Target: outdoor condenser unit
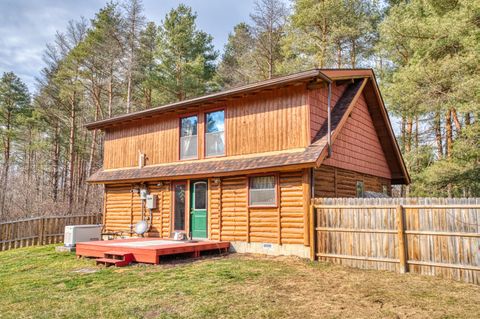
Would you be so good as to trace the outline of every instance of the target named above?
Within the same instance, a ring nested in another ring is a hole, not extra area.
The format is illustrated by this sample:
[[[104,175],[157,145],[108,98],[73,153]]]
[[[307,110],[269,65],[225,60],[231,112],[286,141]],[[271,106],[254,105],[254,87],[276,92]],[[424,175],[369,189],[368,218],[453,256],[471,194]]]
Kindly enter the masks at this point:
[[[83,242],[101,240],[101,233],[102,225],[70,225],[65,227],[64,241],[64,245],[68,247],[73,247],[79,242]]]

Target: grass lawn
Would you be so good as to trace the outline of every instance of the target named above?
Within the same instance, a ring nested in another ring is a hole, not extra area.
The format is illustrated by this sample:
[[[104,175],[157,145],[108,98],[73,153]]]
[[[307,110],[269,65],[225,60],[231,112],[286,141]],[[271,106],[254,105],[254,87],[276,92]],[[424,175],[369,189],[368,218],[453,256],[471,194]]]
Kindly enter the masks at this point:
[[[166,264],[158,266],[136,265],[124,268],[105,268],[95,266],[94,260],[84,259],[77,260],[73,254],[55,252],[53,245],[0,252],[0,318],[309,318],[313,317],[322,318],[480,318],[480,287],[442,279],[411,274],[402,275],[386,272],[358,270],[324,263],[313,263],[293,258],[272,258],[235,254],[224,257],[208,258],[192,261]],[[77,270],[93,270],[93,273],[82,273]]]

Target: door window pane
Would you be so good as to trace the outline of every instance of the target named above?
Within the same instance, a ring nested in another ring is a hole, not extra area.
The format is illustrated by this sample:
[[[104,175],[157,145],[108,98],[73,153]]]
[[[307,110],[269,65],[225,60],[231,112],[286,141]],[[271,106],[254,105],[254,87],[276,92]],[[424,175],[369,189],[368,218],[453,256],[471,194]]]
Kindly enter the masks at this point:
[[[197,151],[198,149],[197,145],[198,136],[197,134],[198,120],[197,116],[186,117],[181,119],[180,138],[180,159],[188,159],[197,158]]]
[[[204,182],[196,182],[194,185],[194,209],[206,209],[207,186],[208,185]]]
[[[185,230],[185,193],[186,185],[184,184],[176,184],[174,187],[174,210],[175,208],[174,215],[174,230]]]
[[[276,195],[275,176],[260,176],[256,177],[250,177],[249,198],[249,206],[276,206]]]
[[[205,145],[206,150],[205,151],[206,156],[218,156],[225,155],[225,148],[224,125],[225,120],[224,117],[224,111],[223,110],[219,111],[211,112],[206,114]]]

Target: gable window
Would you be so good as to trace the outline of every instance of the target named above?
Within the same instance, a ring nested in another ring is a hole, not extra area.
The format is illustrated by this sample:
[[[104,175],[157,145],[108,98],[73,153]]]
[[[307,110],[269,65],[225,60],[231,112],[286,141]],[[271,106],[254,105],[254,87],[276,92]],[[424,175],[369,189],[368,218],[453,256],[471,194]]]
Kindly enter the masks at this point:
[[[220,156],[225,155],[225,133],[224,135],[225,127],[225,123],[224,112],[225,111],[221,110],[208,113],[206,113],[205,142],[205,157]]]
[[[357,181],[356,184],[356,197],[363,198],[364,196],[364,182],[362,181]]]
[[[275,176],[256,176],[250,177],[249,184],[249,206],[271,206],[276,207],[277,203],[276,185]]]
[[[180,127],[180,160],[191,159],[196,159],[198,156],[198,137],[197,133],[198,123],[198,117],[196,116],[192,116],[181,118]]]

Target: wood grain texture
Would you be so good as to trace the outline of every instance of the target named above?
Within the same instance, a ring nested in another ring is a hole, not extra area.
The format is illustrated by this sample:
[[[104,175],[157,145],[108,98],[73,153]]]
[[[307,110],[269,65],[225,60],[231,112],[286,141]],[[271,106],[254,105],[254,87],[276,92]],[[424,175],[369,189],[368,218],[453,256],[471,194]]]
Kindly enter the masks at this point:
[[[384,178],[361,173],[325,165],[323,165],[319,168],[314,170],[314,174],[315,188],[314,186],[315,197],[356,197],[356,181],[364,181],[365,191],[370,191],[379,193],[383,193],[383,186],[387,186],[388,194],[391,192],[391,184],[389,179]]]
[[[389,166],[370,114],[363,93],[357,101],[355,106],[341,131],[334,142],[332,149],[332,157],[325,159],[323,164],[351,170],[371,175],[380,176],[391,180],[391,174]]]
[[[25,219],[10,222],[0,223],[0,251],[37,245],[56,244],[64,241],[64,237],[65,225],[101,224],[102,220],[102,214],[88,214],[84,215],[64,216],[48,216]]]
[[[179,161],[179,117],[183,114],[198,114],[198,159],[204,158],[204,149],[205,113],[220,107],[225,110],[225,139],[227,156],[240,155],[305,147],[310,143],[307,121],[309,117],[305,84],[277,89],[226,101],[220,104],[200,106],[194,110],[188,108],[181,113],[168,113],[153,118],[143,119],[133,123],[111,128],[105,129],[104,163],[103,169],[133,167],[138,166],[138,152],[145,153],[147,157],[146,165],[152,165]]]
[[[309,195],[303,191],[310,187],[305,171],[286,171],[278,174],[278,207],[248,207],[247,197],[248,189],[248,175],[209,179],[208,218],[208,227],[209,239],[216,240],[244,241],[272,243],[308,244],[309,230],[304,218],[308,219]],[[134,224],[141,220],[141,202],[137,193],[132,193],[131,190],[134,185],[106,185],[105,224],[105,231],[127,235],[133,235]],[[150,193],[158,196],[158,209],[153,210],[153,220],[151,230],[145,236],[169,238],[171,231],[172,192],[169,182],[163,181],[160,187],[157,181],[147,184]]]
[[[361,199],[357,198],[325,198],[315,200],[317,241],[316,255],[321,260],[327,260],[359,268],[388,270],[401,272],[406,271],[423,274],[433,275],[480,284],[480,259],[478,253],[480,238],[480,199],[406,198]]]

